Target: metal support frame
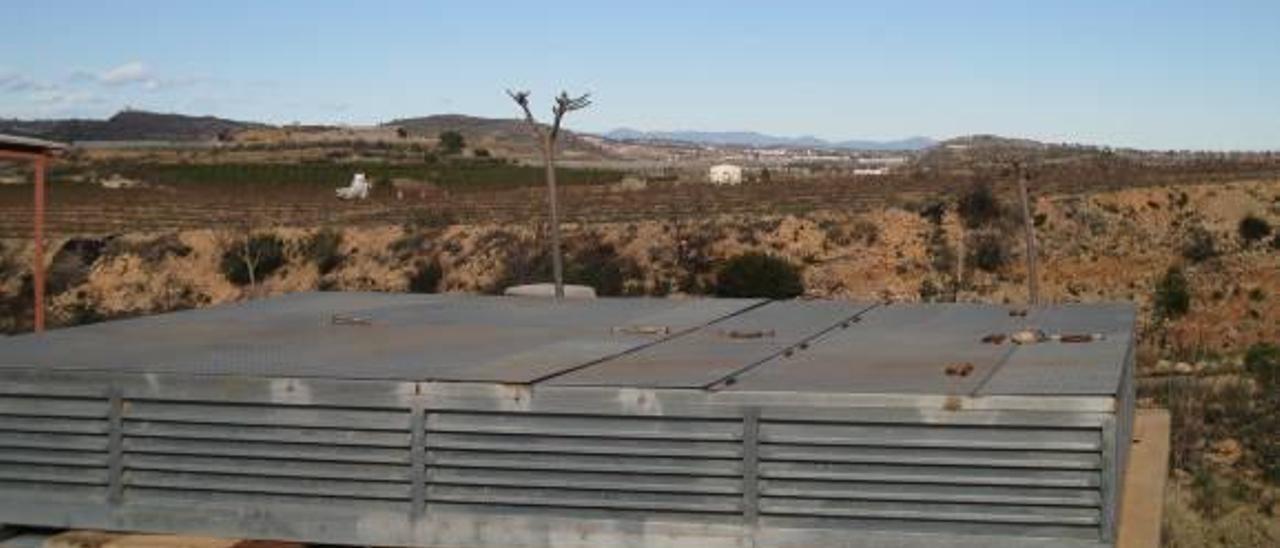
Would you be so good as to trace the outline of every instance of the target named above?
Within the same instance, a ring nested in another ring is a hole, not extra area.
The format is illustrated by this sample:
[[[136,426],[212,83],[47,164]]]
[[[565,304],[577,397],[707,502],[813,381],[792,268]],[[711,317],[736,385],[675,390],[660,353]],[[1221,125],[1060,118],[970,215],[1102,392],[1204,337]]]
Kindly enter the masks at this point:
[[[33,239],[34,246],[33,271],[35,300],[34,309],[34,329],[38,332],[43,331],[45,326],[45,309],[44,304],[45,286],[44,263],[45,187],[46,156],[38,155],[35,159],[34,218]]]
[[[750,526],[754,526],[758,520],[758,473],[759,451],[759,426],[760,408],[751,407],[743,410],[743,496],[744,520]]]
[[[123,448],[123,429],[124,401],[122,393],[118,388],[114,388],[110,391],[108,406],[108,442],[107,446],[108,480],[108,501],[112,504],[118,504],[122,502],[124,489]]]
[[[0,159],[31,161],[34,173],[34,188],[33,205],[34,209],[33,226],[33,256],[32,260],[34,311],[33,324],[35,332],[42,332],[45,327],[45,308],[44,304],[45,290],[44,259],[44,232],[46,201],[46,172],[49,155],[42,153],[20,152],[0,150]]]
[[[419,397],[412,402],[410,423],[411,433],[410,439],[411,491],[411,519],[417,520],[425,514],[426,508],[426,486],[427,482],[426,473],[426,414],[425,407]]]

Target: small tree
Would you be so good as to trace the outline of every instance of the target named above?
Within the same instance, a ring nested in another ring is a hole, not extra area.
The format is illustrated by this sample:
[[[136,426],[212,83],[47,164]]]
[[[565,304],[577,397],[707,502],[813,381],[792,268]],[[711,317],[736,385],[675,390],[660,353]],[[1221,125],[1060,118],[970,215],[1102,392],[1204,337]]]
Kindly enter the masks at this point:
[[[443,276],[443,270],[439,262],[435,261],[419,262],[413,271],[408,274],[408,286],[410,292],[419,293],[437,293]]]
[[[572,261],[565,269],[565,279],[573,283],[591,286],[599,296],[619,296],[625,294],[627,278],[638,277],[640,270],[633,261],[619,254],[613,245],[596,240],[584,246],[572,255]]]
[[[453,130],[447,130],[439,134],[438,139],[438,149],[442,155],[450,156],[459,154],[465,149],[466,145],[464,137],[460,132]]]
[[[1157,319],[1162,320],[1170,320],[1178,318],[1190,311],[1191,297],[1188,280],[1180,267],[1175,266],[1169,268],[1163,276],[1157,282],[1155,290],[1154,308]]]
[[[284,244],[277,236],[270,234],[260,234],[247,237],[231,244],[224,252],[221,258],[220,267],[225,277],[234,284],[254,286],[285,264]]]
[[[1193,262],[1198,263],[1217,257],[1219,253],[1213,233],[1201,226],[1195,226],[1189,232],[1185,243],[1182,250],[1182,255],[1187,259]]]
[[[978,228],[990,224],[999,219],[1002,214],[1002,206],[989,184],[978,184],[959,198],[957,205],[957,211],[967,228]]]
[[[1269,222],[1257,216],[1251,214],[1241,219],[1238,225],[1238,232],[1241,239],[1250,244],[1262,240],[1271,234],[1272,228]]]
[[[332,271],[340,265],[345,258],[341,251],[342,232],[331,228],[325,228],[318,231],[302,242],[302,252],[305,257],[316,264],[319,274],[323,275]]]
[[[974,235],[968,246],[969,254],[965,261],[984,271],[993,273],[1002,269],[1009,261],[1009,254],[1002,238],[999,234],[991,233],[980,233]]]
[[[1269,343],[1257,343],[1250,346],[1245,355],[1244,362],[1245,369],[1254,377],[1263,388],[1269,392],[1273,392],[1280,387],[1280,346]]]
[[[787,299],[803,295],[804,287],[799,267],[781,258],[758,252],[749,252],[734,257],[727,261],[717,274],[715,294],[722,297]]]
[[[564,283],[555,165],[556,146],[563,118],[567,113],[586,108],[591,105],[590,94],[584,94],[578,97],[570,97],[565,91],[555,98],[555,104],[552,108],[553,120],[550,130],[545,130],[534,117],[529,106],[530,91],[516,91],[508,90],[507,94],[523,111],[527,125],[540,142],[540,149],[545,165],[551,229],[552,262],[555,297],[558,301],[564,297]]]

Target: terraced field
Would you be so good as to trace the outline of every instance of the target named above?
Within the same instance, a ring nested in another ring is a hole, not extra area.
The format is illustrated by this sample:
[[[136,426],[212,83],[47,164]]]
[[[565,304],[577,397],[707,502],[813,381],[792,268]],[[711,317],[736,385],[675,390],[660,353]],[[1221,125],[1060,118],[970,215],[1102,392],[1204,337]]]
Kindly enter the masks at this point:
[[[442,194],[426,198],[379,195],[363,202],[343,202],[333,199],[329,188],[305,188],[211,193],[193,189],[165,192],[134,189],[110,190],[70,184],[50,188],[47,228],[54,235],[102,234],[123,232],[228,227],[250,224],[256,226],[311,226],[325,224],[359,225],[396,223],[489,222],[533,221],[545,215],[545,190],[535,187],[503,191]],[[733,188],[717,188],[696,184],[651,186],[645,189],[624,191],[604,186],[572,186],[561,189],[566,222],[600,222],[715,214],[796,212],[826,208],[862,210],[881,205],[892,196],[937,191],[926,187],[893,187],[825,181],[774,185],[752,185]],[[0,238],[23,238],[30,232],[32,213],[30,186],[0,187]]]
[[[186,184],[156,189],[107,189],[94,185],[64,182],[50,185],[47,230],[54,236],[248,226],[310,226],[337,224],[352,226],[394,223],[445,224],[455,222],[532,222],[545,216],[545,191],[539,186],[486,190],[433,192],[423,196],[410,192],[401,196],[384,189],[365,202],[343,202],[333,199],[331,185],[296,182],[265,184]],[[957,177],[910,177],[813,180],[720,187],[698,184],[661,183],[634,190],[621,190],[614,184],[569,185],[561,189],[564,222],[592,223],[728,214],[778,214],[825,210],[866,211],[890,203],[919,202],[968,188],[973,178]],[[1229,173],[1152,173],[1099,178],[1046,175],[1036,181],[1033,191],[1047,193],[1078,193],[1166,183],[1204,183],[1280,176],[1275,170],[1247,170]],[[32,217],[30,185],[0,185],[0,238],[24,238],[30,234]]]

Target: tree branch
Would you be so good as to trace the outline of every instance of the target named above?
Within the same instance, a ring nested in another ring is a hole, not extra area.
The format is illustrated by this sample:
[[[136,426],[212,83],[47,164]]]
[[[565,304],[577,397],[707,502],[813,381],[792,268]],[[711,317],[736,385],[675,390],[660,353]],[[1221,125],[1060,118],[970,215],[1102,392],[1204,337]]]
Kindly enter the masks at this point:
[[[519,104],[525,115],[525,120],[533,133],[541,140],[545,140],[546,136],[538,123],[534,117],[529,107],[529,101],[530,91],[513,91],[508,88],[507,93],[518,106]]]
[[[563,116],[569,112],[583,109],[591,105],[589,92],[573,99],[565,92],[563,91],[555,100],[555,104],[552,109],[554,120],[551,131],[551,138],[553,142],[558,136]]]

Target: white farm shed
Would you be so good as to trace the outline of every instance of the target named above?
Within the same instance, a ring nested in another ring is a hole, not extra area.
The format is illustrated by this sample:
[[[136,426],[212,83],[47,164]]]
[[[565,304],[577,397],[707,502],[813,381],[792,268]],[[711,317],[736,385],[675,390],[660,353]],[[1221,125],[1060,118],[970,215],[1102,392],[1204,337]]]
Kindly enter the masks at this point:
[[[719,185],[737,185],[743,182],[743,170],[740,166],[729,164],[718,164],[710,167],[709,174],[709,179],[711,183]]]

